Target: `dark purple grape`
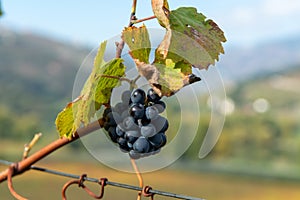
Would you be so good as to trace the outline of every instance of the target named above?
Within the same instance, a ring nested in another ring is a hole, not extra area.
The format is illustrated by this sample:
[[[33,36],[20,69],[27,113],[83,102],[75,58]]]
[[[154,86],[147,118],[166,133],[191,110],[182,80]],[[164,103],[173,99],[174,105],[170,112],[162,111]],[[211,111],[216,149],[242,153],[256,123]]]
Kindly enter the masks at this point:
[[[116,132],[116,127],[109,127],[107,131],[109,136],[110,136],[111,140],[116,143],[117,142],[118,136]]]
[[[161,116],[158,116],[158,118],[154,120],[151,121],[151,125],[152,123],[155,127],[158,133],[159,132],[166,132],[169,126],[168,120],[165,118]]]
[[[128,110],[128,104],[122,103],[117,103],[113,109],[113,111],[118,113],[121,114],[126,110]]]
[[[129,116],[129,112],[128,109],[126,110],[121,114],[121,118],[124,119]]]
[[[109,106],[109,108],[106,108],[103,113],[103,118],[107,118],[107,114],[113,111],[112,110]]]
[[[145,113],[147,119],[154,120],[158,117],[159,113],[158,109],[156,109],[158,108],[154,106],[150,106],[146,108]]]
[[[108,122],[104,122],[103,128],[104,128],[107,132],[109,128],[112,127]],[[115,127],[114,125],[113,127]]]
[[[123,127],[127,130],[133,130],[138,128],[137,124],[135,123],[135,119],[131,116],[126,117],[123,121]]]
[[[120,148],[123,150],[128,152],[130,149],[127,144],[127,143],[126,139],[125,139],[121,137],[117,139],[117,143],[118,143]]]
[[[141,89],[137,89],[133,91],[131,95],[131,98],[130,99],[132,103],[137,103],[144,104],[145,102],[146,96],[145,92]]]
[[[116,133],[119,137],[123,137],[125,133],[125,132],[121,126],[119,125],[117,125],[116,129]]]
[[[106,120],[108,121],[105,121],[109,124],[108,125],[112,126],[116,126],[117,124],[114,118],[113,112],[111,112],[107,114],[107,119]]]
[[[148,153],[148,152],[150,149],[150,144],[146,138],[144,137],[140,137],[134,142],[133,146],[133,150],[134,150],[139,153]]]
[[[163,133],[161,132],[153,136],[148,138],[148,139],[150,143],[154,148],[155,149],[157,150],[158,149],[165,145],[167,140],[166,139],[166,135]]]
[[[153,124],[149,124],[146,126],[142,126],[141,129],[141,135],[147,138],[150,137],[154,136],[157,132],[156,133],[156,129],[154,125]]]
[[[156,93],[155,92],[152,88],[150,88],[147,93],[147,98],[149,102],[151,102],[155,103],[161,99],[161,97]]]
[[[144,115],[145,111],[144,109],[144,105],[135,103],[133,104],[132,104],[129,110],[130,117],[131,115],[134,119],[139,120],[137,119],[142,119]]]
[[[137,151],[132,150],[129,152],[129,156],[133,159],[139,159],[141,156],[141,154],[136,152]]]
[[[112,116],[114,120],[112,121],[115,121],[116,124],[118,124],[122,122],[122,119],[120,114],[116,112],[112,112]]]
[[[165,108],[166,108],[166,104],[162,101],[157,101],[159,102],[156,102],[153,106],[157,108],[158,112],[160,113],[164,112]]]
[[[131,97],[131,91],[129,90],[127,90],[123,92],[121,98],[122,102],[127,105],[129,104]]]

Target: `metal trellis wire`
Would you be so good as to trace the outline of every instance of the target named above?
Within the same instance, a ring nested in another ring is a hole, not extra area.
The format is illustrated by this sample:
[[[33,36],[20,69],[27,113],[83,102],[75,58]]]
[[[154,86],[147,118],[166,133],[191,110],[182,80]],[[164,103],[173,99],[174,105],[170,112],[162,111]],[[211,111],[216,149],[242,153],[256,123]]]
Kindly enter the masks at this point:
[[[35,166],[30,166],[30,169],[54,175],[71,178],[95,183],[99,183],[99,179],[85,176],[72,174],[54,170]],[[196,200],[203,200],[205,199],[178,194],[163,191],[155,190],[148,186],[147,191],[148,194],[157,195],[175,198],[177,199]],[[143,191],[143,188],[126,184],[116,182],[108,181],[106,178],[105,185],[109,185],[115,187],[138,191]],[[12,165],[15,163],[4,160],[0,160],[0,164],[7,165]]]

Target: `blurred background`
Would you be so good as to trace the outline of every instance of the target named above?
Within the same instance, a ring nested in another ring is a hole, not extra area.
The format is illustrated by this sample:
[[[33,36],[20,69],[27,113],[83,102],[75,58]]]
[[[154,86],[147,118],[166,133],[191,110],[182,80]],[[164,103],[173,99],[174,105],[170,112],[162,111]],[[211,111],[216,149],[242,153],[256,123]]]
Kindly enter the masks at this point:
[[[229,0],[191,1],[168,0],[172,10],[180,6],[193,6],[209,18],[213,19],[224,31],[228,41],[224,45],[225,53],[215,67],[220,73],[223,79],[227,95],[226,104],[226,111],[219,111],[226,115],[226,120],[220,137],[212,152],[203,159],[198,159],[199,146],[210,121],[209,93],[200,93],[199,100],[201,107],[201,126],[194,142],[182,157],[172,165],[164,169],[144,175],[145,182],[156,189],[196,196],[211,200],[218,199],[299,199],[300,195],[300,41],[300,0],[265,0],[237,1]],[[0,39],[0,159],[15,161],[20,159],[24,148],[24,144],[29,142],[35,133],[42,132],[43,136],[33,150],[37,150],[45,145],[58,138],[54,123],[57,113],[71,100],[73,84],[77,71],[87,54],[101,42],[120,33],[127,24],[131,8],[131,0],[115,1],[70,1],[62,0],[58,2],[31,0],[24,1],[8,0],[1,0]],[[96,177],[106,176],[109,180],[138,185],[135,175],[123,173],[107,168],[92,157],[79,141],[59,150],[38,164],[38,165],[78,174],[84,173]],[[31,199],[60,199],[60,189],[67,179],[34,172],[29,172],[14,179],[17,191]],[[112,188],[108,190],[104,199],[134,198],[136,193]],[[138,1],[137,18],[152,16],[150,0]],[[75,187],[69,191],[71,199],[86,199],[86,195]],[[12,199],[4,183],[0,183],[0,199]],[[158,27],[156,20],[145,23],[149,27]],[[168,112],[176,112],[176,105],[170,105]],[[1,164],[0,170],[5,169]]]

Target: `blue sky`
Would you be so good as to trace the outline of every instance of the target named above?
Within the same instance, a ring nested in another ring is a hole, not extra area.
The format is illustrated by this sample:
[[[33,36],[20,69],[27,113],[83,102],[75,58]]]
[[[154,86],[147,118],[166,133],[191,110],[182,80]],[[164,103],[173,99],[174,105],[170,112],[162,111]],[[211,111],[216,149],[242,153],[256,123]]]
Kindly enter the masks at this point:
[[[2,5],[6,15],[0,19],[0,26],[10,27],[19,30],[30,32],[35,32],[52,37],[58,38],[66,41],[96,46],[102,41],[110,38],[120,33],[127,24],[131,7],[132,0],[109,0],[111,1],[97,0],[74,1],[68,0],[53,1],[47,0],[28,0],[24,1],[16,0],[2,0]],[[217,22],[224,31],[228,41],[227,45],[251,45],[263,42],[289,37],[295,37],[300,35],[300,0],[253,0],[249,1],[225,0],[169,0],[170,8],[174,9],[180,6],[191,6],[196,7],[198,11]],[[150,0],[138,0],[137,18],[142,18],[152,15],[151,4]],[[156,20],[145,23],[149,27],[158,27]]]

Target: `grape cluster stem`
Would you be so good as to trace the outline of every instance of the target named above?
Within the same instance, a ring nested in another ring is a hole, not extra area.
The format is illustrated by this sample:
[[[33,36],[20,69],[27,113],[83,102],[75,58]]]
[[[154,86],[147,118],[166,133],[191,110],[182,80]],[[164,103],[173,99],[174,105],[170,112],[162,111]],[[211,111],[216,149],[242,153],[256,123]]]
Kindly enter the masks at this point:
[[[139,183],[139,187],[142,188],[144,187],[143,179],[141,174],[136,163],[134,159],[131,158],[130,161],[131,159],[131,163],[137,176]],[[137,200],[140,200],[141,198],[141,193],[138,193],[138,195]]]

